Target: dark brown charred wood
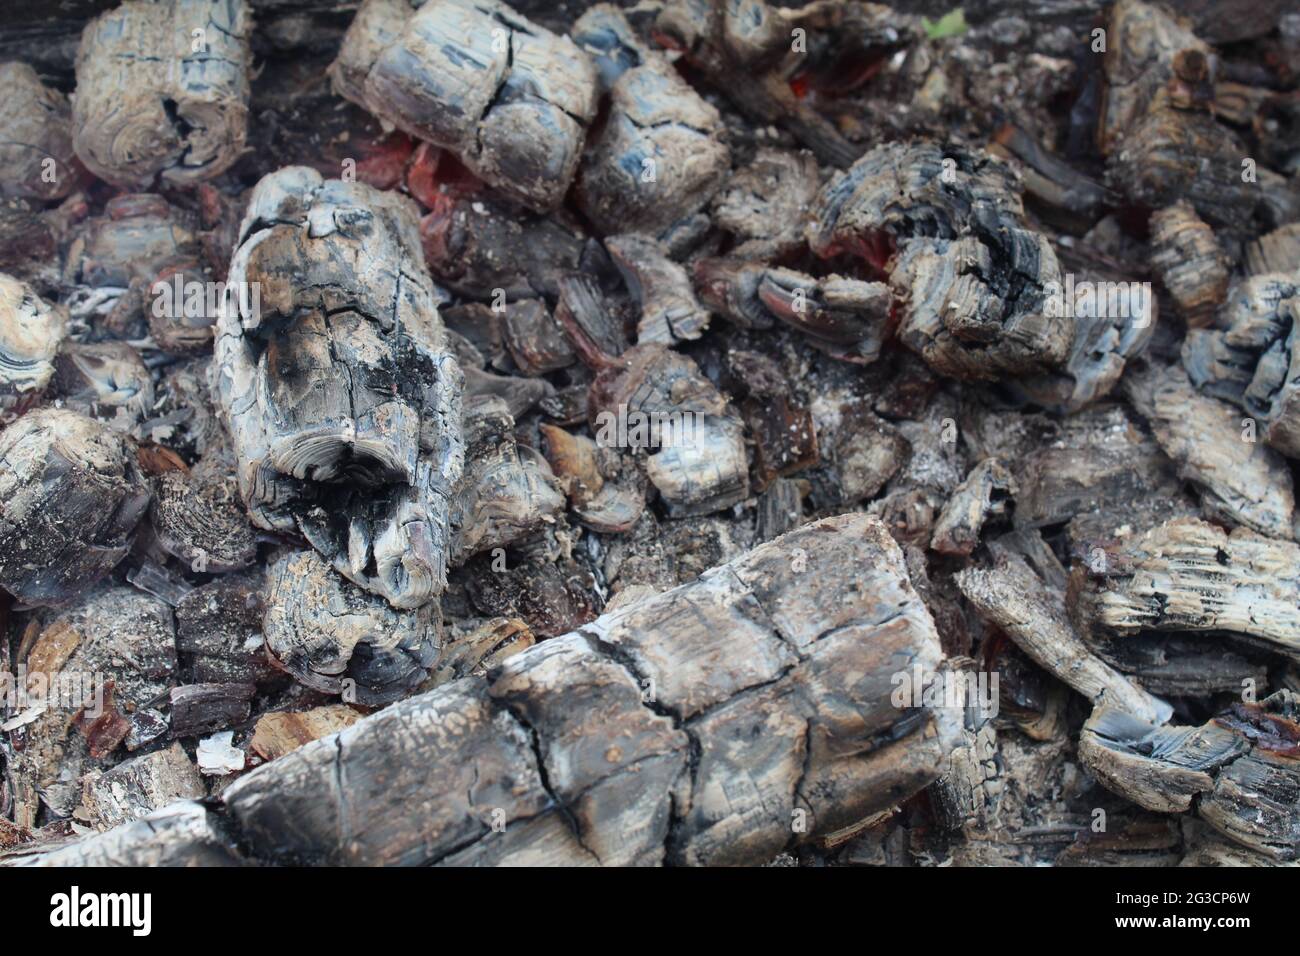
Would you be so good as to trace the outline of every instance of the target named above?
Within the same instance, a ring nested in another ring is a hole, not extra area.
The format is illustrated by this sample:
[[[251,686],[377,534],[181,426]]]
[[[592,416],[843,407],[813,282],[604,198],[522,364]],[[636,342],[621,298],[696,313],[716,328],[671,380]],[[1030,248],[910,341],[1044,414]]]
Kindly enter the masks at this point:
[[[577,361],[577,357],[561,325],[555,320],[544,301],[537,299],[527,299],[510,303],[504,310],[502,325],[504,342],[519,369],[526,375],[534,376],[566,368]]]
[[[534,208],[544,210],[559,205],[577,168],[586,132],[596,110],[596,72],[588,57],[568,38],[555,35],[496,0],[438,0],[416,6],[402,0],[366,0],[352,23],[331,73],[335,91],[410,134],[453,151],[481,179]]]
[[[251,15],[245,0],[168,0],[160,4],[129,0],[85,26],[77,58],[77,92],[72,109],[73,141],[78,157],[98,176],[125,189],[146,189],[158,182],[187,185],[221,174],[238,159],[245,145],[249,92]]]
[[[433,276],[457,293],[470,298],[498,300],[499,295],[509,299],[556,295],[558,274],[580,267],[585,240],[580,231],[557,218],[517,214],[507,206],[488,197],[459,199],[443,197],[420,222],[420,233],[427,265]]]
[[[533,633],[543,638],[555,637],[579,627],[595,618],[598,610],[598,598],[594,592],[592,577],[583,569],[571,562],[557,563],[511,562],[498,555],[491,559],[481,558],[467,568],[470,574],[469,591],[475,607],[485,615],[521,619]]]
[[[0,112],[0,196],[15,196],[38,200],[62,199],[75,189],[83,174],[72,149],[71,111],[67,98],[57,90],[42,84],[35,70],[24,62],[0,62],[0,86],[7,91]]]
[[[236,289],[259,288],[218,320],[216,393],[234,445],[240,490],[255,525],[270,530],[301,531],[339,572],[404,609],[418,606],[442,591],[451,542],[448,521],[449,496],[461,470],[460,408],[461,372],[446,344],[432,284],[421,265],[414,209],[407,199],[356,183],[325,181],[311,169],[292,166],[263,179],[254,192],[229,277]]]
[[[175,608],[177,650],[185,656],[193,679],[196,683],[273,683],[281,672],[270,664],[262,636],[262,622],[265,613],[262,574],[225,575],[194,589],[178,602]]]
[[[0,272],[0,425],[19,415],[38,400],[54,374],[54,360],[66,335],[67,317],[65,308],[47,302],[28,284],[12,276]]]
[[[184,685],[170,690],[170,721],[171,733],[174,738],[193,737],[228,728],[246,720],[250,713],[251,700],[257,688],[252,683],[208,683]]]
[[[814,420],[809,410],[792,406],[786,396],[778,395],[767,398],[751,398],[742,405],[742,412],[754,442],[754,489],[761,492],[776,478],[797,473],[817,466],[820,461]]]
[[[565,330],[579,358],[591,369],[603,369],[628,348],[630,343],[622,321],[609,306],[596,279],[588,274],[574,272],[561,276],[558,283],[559,298],[554,315]]]
[[[71,411],[47,408],[32,410],[0,434],[0,542],[0,585],[26,604],[59,604],[109,572],[129,552],[135,528],[149,504],[150,491],[127,440],[104,426]]]

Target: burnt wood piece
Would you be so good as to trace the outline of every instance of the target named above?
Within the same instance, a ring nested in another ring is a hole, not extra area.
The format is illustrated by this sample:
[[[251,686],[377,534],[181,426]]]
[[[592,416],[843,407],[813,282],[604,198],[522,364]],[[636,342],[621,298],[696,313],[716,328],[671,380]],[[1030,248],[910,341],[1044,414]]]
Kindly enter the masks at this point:
[[[178,742],[169,747],[127,760],[105,772],[91,771],[84,776],[82,805],[92,825],[101,831],[141,818],[179,801],[205,798],[206,789],[195,765]]]
[[[7,92],[0,104],[0,196],[14,196],[45,201],[65,198],[77,185],[83,174],[73,152],[71,132],[71,110],[66,96],[57,90],[42,84],[36,71],[25,62],[0,62],[0,87]]]
[[[722,184],[729,168],[731,152],[721,139],[721,115],[685,82],[670,65],[657,58],[625,72],[614,85],[604,126],[591,142],[578,177],[575,194],[579,206],[602,234],[637,232],[657,236],[673,224],[702,208]]]
[[[1007,519],[1014,513],[1016,496],[1019,489],[1013,476],[1004,463],[994,459],[986,459],[978,464],[954,491],[936,521],[930,544],[931,549],[943,554],[963,556],[971,554],[979,543],[981,531],[988,520]]]
[[[223,573],[251,565],[257,555],[257,542],[232,476],[214,473],[210,467],[187,474],[177,471],[164,472],[153,480],[154,495],[150,508],[150,521],[159,546],[194,572]]]
[[[187,186],[223,173],[243,154],[248,117],[251,15],[245,0],[163,0],[157,3],[131,0],[91,21],[83,31],[76,64],[77,90],[71,111],[76,156],[96,175],[124,189],[148,189],[159,182]]]
[[[1243,175],[1243,162],[1250,153],[1232,130],[1216,121],[1212,112],[1211,50],[1161,7],[1136,0],[1123,0],[1112,8],[1107,29],[1107,50],[1104,61],[1108,87],[1101,119],[1099,145],[1107,160],[1107,184],[1133,202],[1160,209],[1185,199],[1210,226],[1221,227],[1240,239],[1251,231],[1253,216],[1263,200],[1261,187]]]
[[[1272,655],[1260,648],[1249,645],[1245,639],[1234,639],[1224,635],[1213,636],[1152,631],[1109,637],[1087,634],[1088,646],[1103,660],[1120,671],[1134,678],[1152,693],[1168,697],[1206,697],[1216,694],[1239,694],[1247,687],[1265,688],[1269,686],[1268,667]]]
[[[804,64],[805,54],[794,52],[793,38],[796,25],[814,37],[839,30],[855,39],[869,35],[865,23],[852,21],[855,6],[879,9],[871,5],[810,3],[803,11],[779,10],[760,0],[729,4],[720,0],[675,0],[662,6],[654,22],[655,41],[681,52],[712,86],[755,124],[778,124],[811,150],[821,162],[842,168],[848,166],[862,151],[841,134],[833,122],[793,93],[789,75]],[[916,21],[891,11],[890,19],[905,31],[919,26]],[[806,24],[793,19],[801,13],[810,14]],[[837,14],[847,13],[850,22],[837,22]],[[736,76],[745,76],[746,82],[736,82]]]
[[[64,867],[77,866],[100,867],[154,867],[237,866],[242,863],[239,854],[226,835],[219,830],[211,812],[198,802],[182,801],[135,821],[114,828],[102,834],[16,860],[15,866]]]
[[[1060,593],[1050,589],[1026,562],[1017,555],[1004,553],[994,567],[972,567],[958,573],[955,581],[963,594],[985,620],[1004,631],[1033,661],[1094,703],[1102,701],[1132,715],[1155,722],[1162,722],[1169,717],[1172,708],[1094,655],[1083,642],[1069,619]]]
[[[79,227],[68,253],[65,275],[66,282],[96,287],[129,287],[135,282],[143,283],[146,291],[173,264],[197,262],[202,254],[197,222],[159,195],[128,193],[111,198],[105,205],[103,215],[91,218]]]
[[[467,632],[450,636],[439,657],[434,673],[426,687],[431,689],[461,678],[482,677],[508,659],[534,645],[536,640],[527,625],[518,618],[497,617],[489,620]]]
[[[620,533],[630,530],[640,518],[645,508],[644,482],[612,477],[608,481],[601,467],[602,458],[609,455],[620,457],[618,453],[601,449],[591,438],[544,423],[539,426],[544,452],[552,470],[565,487],[571,510],[583,526],[602,533]]]
[[[1062,290],[1058,260],[1045,236],[1026,228],[1017,180],[1005,163],[961,146],[916,142],[887,144],[873,149],[846,171],[837,174],[822,188],[812,212],[807,237],[814,252],[825,258],[848,252],[882,268],[895,247],[899,253],[891,268],[890,283],[899,299],[899,338],[942,374],[966,380],[987,381],[1044,372],[1066,364],[1074,340],[1075,324],[1070,313],[1051,315],[1049,293]]]
[[[188,659],[192,679],[198,683],[256,683],[260,685],[272,682],[282,673],[270,664],[262,636],[264,606],[262,573],[250,573],[246,575],[224,575],[189,592],[175,606],[177,650]]]
[[[54,361],[66,335],[67,315],[64,307],[47,302],[29,284],[0,271],[0,424],[6,424],[34,404],[49,383],[54,373]]]
[[[505,347],[522,373],[529,376],[537,376],[569,367],[577,361],[577,357],[563,328],[541,299],[524,299],[509,304],[505,307],[501,325]]]
[[[65,409],[43,408],[29,412],[0,434],[0,562],[0,585],[26,604],[42,605],[63,603],[109,572],[130,550],[136,525],[149,505],[150,489],[137,463],[133,447],[121,435],[92,420]]]
[[[570,39],[551,33],[497,0],[432,0],[421,5],[401,0],[367,0],[356,15],[330,73],[336,92],[411,135],[450,150],[481,179],[532,208],[543,211],[559,206],[577,169],[587,129],[596,112],[597,76],[590,59]]]
[[[1229,532],[1196,518],[1173,519],[1121,544],[1101,562],[1081,567],[1074,610],[1078,623],[1100,639],[1110,637],[1117,641],[1149,631],[1236,635],[1293,659],[1300,658],[1300,545],[1265,537],[1243,527]]]
[[[901,554],[877,520],[848,514],[793,532],[679,589],[644,599],[570,634],[516,654],[485,678],[461,680],[381,711],[333,737],[313,742],[235,782],[221,797],[225,815],[254,859],[320,863],[718,864],[755,862],[892,805],[931,781],[953,741],[947,711],[921,706],[898,708],[891,701],[891,678],[904,658],[929,675],[942,658],[932,622],[907,581]],[[446,771],[429,778],[430,764]]]
[[[426,678],[441,645],[441,616],[437,601],[412,610],[396,609],[338,574],[312,550],[284,554],[270,568],[262,630],[271,659],[310,689],[369,706],[382,706],[406,696]]]
[[[736,245],[728,252],[731,256],[744,260],[770,261],[781,256],[800,251],[804,244],[805,219],[819,188],[819,174],[815,158],[809,153],[760,147],[751,162],[734,173],[710,202],[709,211],[714,226],[730,234]]]
[[[173,738],[194,737],[229,728],[248,719],[256,686],[250,683],[208,683],[184,685],[170,690],[170,728]]]
[[[1212,229],[1198,217],[1190,202],[1180,201],[1172,206],[1155,212],[1151,218],[1152,240],[1152,267],[1171,294],[1180,313],[1191,328],[1205,328],[1213,325],[1215,313],[1227,296],[1229,276],[1229,262]]]
[[[589,409],[597,443],[609,447],[624,447],[646,452],[646,473],[674,516],[702,515],[728,508],[749,496],[748,463],[740,415],[691,360],[660,345],[651,344],[628,349],[615,364],[600,373],[591,386]]]
[[[1180,477],[1197,487],[1204,513],[1210,518],[1240,524],[1277,538],[1292,539],[1294,502],[1292,477],[1285,461],[1277,452],[1254,440],[1250,425],[1233,406],[1197,392],[1180,364],[1161,367],[1152,363],[1147,369],[1124,376],[1125,393],[1138,412],[1147,419],[1161,448],[1176,464]]]
[[[597,3],[588,7],[574,23],[570,31],[570,37],[589,57],[595,69],[601,97],[607,95],[615,83],[626,71],[655,57],[657,53],[640,39],[621,9],[611,3]]]
[[[1291,274],[1267,273],[1248,277],[1233,287],[1216,328],[1192,331],[1184,341],[1181,359],[1193,384],[1201,391],[1233,403],[1262,425],[1260,438],[1286,456],[1300,459],[1300,354],[1295,347],[1295,327],[1300,318],[1300,271]]]
[[[330,704],[299,712],[277,711],[265,714],[257,722],[250,743],[251,749],[266,761],[277,759],[311,741],[339,732],[360,720],[363,714],[343,704]]]
[[[1082,730],[1079,747],[1080,760],[1108,788],[1147,809],[1170,813],[1191,812],[1232,841],[1277,860],[1295,860],[1300,843],[1300,767],[1295,760],[1300,743],[1300,703],[1292,692],[1283,690],[1257,703],[1236,703],[1203,726],[1157,726],[1106,706],[1097,709]]]
[[[633,297],[641,307],[636,334],[638,344],[657,342],[667,345],[700,338],[709,325],[709,314],[696,299],[690,278],[685,268],[668,257],[663,247],[652,238],[633,234],[623,234],[606,238],[605,246]]]
[[[1018,486],[1013,522],[1019,527],[1036,528],[1059,524],[1076,516],[1106,510],[1122,515],[1132,502],[1177,497],[1180,483],[1173,464],[1164,456],[1148,428],[1122,404],[1100,404],[1059,421],[1042,422],[1048,428],[1035,444],[1010,461]]]
[[[137,349],[126,341],[107,341],[94,343],[66,342],[55,361],[55,373],[51,390],[63,403],[64,407],[104,422],[119,431],[134,434],[139,424],[152,409],[155,397],[153,375]]]
[[[558,214],[542,216],[518,213],[503,203],[486,195],[471,199],[442,196],[430,212],[420,220],[420,233],[426,262],[432,275],[456,294],[475,300],[515,299],[557,295],[559,275],[580,268],[585,239],[580,229]]]
[[[214,390],[234,446],[240,491],[255,526],[270,530],[301,532],[341,574],[400,608],[418,607],[442,591],[450,547],[449,498],[464,462],[460,424],[461,372],[446,343],[432,283],[422,266],[413,204],[406,198],[353,182],[326,180],[306,167],[288,167],[263,179],[255,189],[229,274],[235,288],[258,288],[219,318]]]
[[[545,459],[535,450],[519,444],[515,434],[515,421],[500,398],[476,402],[466,412],[463,425],[466,465],[453,494],[450,515],[452,538],[451,562],[458,566],[477,554],[509,545],[553,522],[564,506],[564,498]]]
[[[1300,269],[1300,222],[1285,225],[1258,237],[1247,245],[1244,252],[1247,271],[1252,275],[1278,272],[1293,273]]]
[[[764,491],[775,478],[797,473],[817,466],[821,462],[814,419],[808,409],[791,405],[787,395],[776,395],[770,397],[750,398],[742,405],[742,412],[754,443],[754,486],[756,491]]]

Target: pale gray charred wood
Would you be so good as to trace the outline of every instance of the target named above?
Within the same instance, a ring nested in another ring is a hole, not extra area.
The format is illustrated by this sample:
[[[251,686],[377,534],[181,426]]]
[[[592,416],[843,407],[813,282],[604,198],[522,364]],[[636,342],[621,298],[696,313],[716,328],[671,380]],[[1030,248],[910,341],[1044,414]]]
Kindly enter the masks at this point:
[[[212,813],[197,801],[183,801],[171,805],[142,819],[117,827],[100,835],[17,860],[18,866],[62,867],[77,866],[152,867],[236,866],[241,863],[239,854],[229,839],[217,827]]]
[[[77,89],[72,110],[74,146],[79,158],[98,176],[124,189],[146,189],[160,182],[187,186],[221,174],[239,158],[244,148],[248,115],[251,15],[245,0],[165,0],[156,4],[129,0],[86,25],[77,57]]]
[[[1300,770],[1296,763],[1300,708],[1292,692],[1282,691],[1258,703],[1235,703],[1225,712],[1201,727],[1158,727],[1108,708],[1098,708],[1084,727],[1079,748],[1081,761],[1109,788],[1144,807],[1163,812],[1191,812],[1232,841],[1277,860],[1295,860],[1300,842]]]
[[[24,603],[38,605],[63,603],[109,572],[129,552],[136,526],[149,504],[150,491],[128,440],[102,425],[68,410],[44,408],[31,411],[0,433],[0,575],[0,585]]]
[[[1180,518],[1155,527],[1107,552],[1104,560],[1080,569],[1073,610],[1079,624],[1100,639],[1110,636],[1116,641],[1150,631],[1214,635],[1229,633],[1296,660],[1300,653],[1300,546],[1266,537],[1242,527],[1229,532],[1196,518]]]
[[[83,779],[82,806],[95,829],[104,830],[141,818],[179,801],[203,799],[206,795],[206,789],[195,765],[179,743],[173,743],[170,747],[132,758],[104,772],[90,771]]]
[[[712,199],[708,209],[714,226],[728,233],[736,244],[728,253],[736,258],[766,261],[800,250],[804,243],[805,218],[821,183],[816,160],[811,154],[761,147],[751,162],[738,170]]]
[[[627,350],[618,362],[601,372],[591,386],[589,410],[598,445],[630,447],[647,452],[646,473],[672,514],[679,516],[699,515],[721,510],[744,500],[749,494],[748,461],[743,438],[743,425],[737,412],[689,358],[652,343]]]
[[[308,688],[369,706],[382,706],[403,698],[427,678],[441,645],[441,615],[436,601],[412,610],[397,609],[342,577],[312,550],[284,554],[270,568],[262,633],[272,659]]]
[[[148,286],[172,263],[197,261],[202,253],[196,222],[159,195],[128,193],[111,198],[105,205],[102,215],[88,219],[76,234],[68,253],[65,274],[66,282],[97,287],[125,288],[138,280]]]
[[[535,450],[517,443],[514,419],[501,399],[487,399],[467,408],[462,427],[465,445],[466,464],[461,479],[453,493],[450,514],[452,538],[451,562],[459,566],[478,553],[507,546],[553,522],[564,506],[564,499],[546,460]]]
[[[720,187],[729,168],[730,152],[721,139],[721,118],[717,110],[698,95],[669,65],[657,58],[625,72],[614,85],[605,124],[589,145],[577,180],[575,196],[579,206],[602,233],[640,232],[657,236],[674,223],[701,209]]]
[[[66,342],[55,360],[55,372],[51,390],[68,409],[102,421],[119,431],[133,434],[153,406],[155,398],[153,375],[137,349],[126,341],[107,341],[94,343]]]
[[[1251,417],[1242,422],[1243,428],[1252,427],[1256,418],[1262,426],[1262,439],[1287,457],[1300,458],[1300,356],[1295,348],[1294,328],[1300,317],[1300,273],[1263,273],[1246,278],[1233,288],[1215,329],[1194,330],[1183,343],[1182,361],[1193,384],[1202,391],[1236,404]]]
[[[268,530],[300,531],[339,572],[398,607],[415,608],[442,591],[450,546],[449,497],[464,463],[460,429],[461,372],[445,341],[433,286],[421,264],[414,208],[410,200],[357,183],[329,180],[304,167],[289,167],[262,179],[254,193],[229,274],[235,288],[258,288],[219,318],[214,390],[234,446],[240,490],[255,525]]]
[[[1292,477],[1284,459],[1275,451],[1251,440],[1249,426],[1232,406],[1196,392],[1180,364],[1161,367],[1153,363],[1146,368],[1126,375],[1123,382],[1126,396],[1141,415],[1147,419],[1162,449],[1176,464],[1180,477],[1197,487],[1205,516],[1254,529],[1277,538],[1292,539],[1294,502]]]
[[[890,701],[891,676],[903,657],[928,670],[942,657],[931,621],[907,582],[900,553],[877,521],[851,514],[796,531],[680,589],[640,601],[579,631],[515,655],[485,680],[465,679],[385,709],[334,737],[315,741],[235,782],[221,798],[249,853],[256,859],[320,863],[660,863],[715,864],[752,862],[891,805],[930,782],[954,740],[945,711],[922,707],[898,709]],[[446,767],[431,800],[425,765]],[[796,811],[804,811],[806,832],[791,832]],[[791,569],[799,552],[806,558],[805,572]],[[576,694],[592,706],[572,707]],[[610,727],[622,728],[612,748]]]
[[[537,210],[552,209],[561,202],[577,169],[586,132],[596,110],[596,72],[589,58],[568,38],[555,35],[496,0],[433,0],[420,5],[401,0],[366,0],[351,25],[331,73],[336,92],[412,135],[451,150],[484,181]]]
[[[1244,252],[1248,274],[1255,275],[1278,272],[1285,273],[1293,273],[1300,269],[1300,222],[1285,225],[1261,236],[1246,245]]]
[[[1142,719],[1160,723],[1169,718],[1171,707],[1099,659],[1087,648],[1067,616],[1062,596],[1049,589],[1028,565],[1016,555],[1004,554],[994,567],[975,567],[959,572],[956,581],[963,594],[986,620],[1000,628],[1036,663],[1094,703],[1101,701]]]
[[[590,58],[596,70],[598,85],[602,96],[608,94],[618,79],[628,70],[657,56],[656,52],[642,42],[621,9],[610,3],[598,3],[589,7],[574,23],[570,33],[571,38]]]
[[[42,200],[63,199],[76,187],[82,175],[72,148],[71,111],[67,98],[56,89],[44,85],[33,68],[24,62],[2,62],[0,66],[0,86],[6,90],[6,96],[0,104],[0,195]]]
[[[66,335],[67,321],[66,308],[46,301],[28,284],[10,275],[0,273],[0,424],[5,424],[19,415],[38,400],[54,374],[54,360]]]

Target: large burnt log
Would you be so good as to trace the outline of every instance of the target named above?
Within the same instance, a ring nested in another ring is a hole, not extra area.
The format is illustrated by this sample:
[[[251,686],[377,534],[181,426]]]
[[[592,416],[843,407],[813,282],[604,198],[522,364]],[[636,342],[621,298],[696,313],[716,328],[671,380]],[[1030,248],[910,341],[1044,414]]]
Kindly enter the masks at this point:
[[[232,832],[244,853],[259,862],[428,864],[433,863],[631,864],[756,862],[891,805],[931,781],[956,740],[956,714],[920,698],[895,701],[899,669],[935,681],[941,654],[932,621],[908,581],[901,553],[875,518],[848,514],[793,532],[681,588],[640,601],[572,633],[517,654],[483,678],[464,679],[391,707],[330,737],[307,744],[227,788],[206,824],[196,821],[184,840],[160,840],[161,828],[110,831],[60,858],[128,862],[163,853],[172,860],[207,854],[215,832]],[[447,769],[431,781],[423,767],[433,764]],[[166,811],[168,819],[188,812],[181,803]]]
[[[357,183],[329,180],[304,167],[291,167],[262,179],[252,197],[229,275],[237,299],[219,320],[215,390],[237,453],[239,487],[255,525],[266,529],[300,531],[340,573],[402,608],[418,607],[443,590],[450,546],[449,497],[461,470],[460,404],[461,372],[445,344],[434,289],[422,265],[414,210],[407,199]]]

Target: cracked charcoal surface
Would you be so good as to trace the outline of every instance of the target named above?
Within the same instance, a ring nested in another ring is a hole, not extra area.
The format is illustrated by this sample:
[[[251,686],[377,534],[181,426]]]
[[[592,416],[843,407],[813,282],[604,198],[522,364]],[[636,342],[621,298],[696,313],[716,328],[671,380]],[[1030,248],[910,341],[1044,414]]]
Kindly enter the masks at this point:
[[[1295,328],[1300,291],[1300,28],[1281,2],[965,3],[960,22],[941,5],[693,0],[632,4],[522,0],[134,0],[14,8],[0,37],[0,520],[0,676],[24,673],[25,703],[0,694],[0,865],[1294,866],[1300,849],[1300,651]],[[70,694],[33,705],[43,681]]]

